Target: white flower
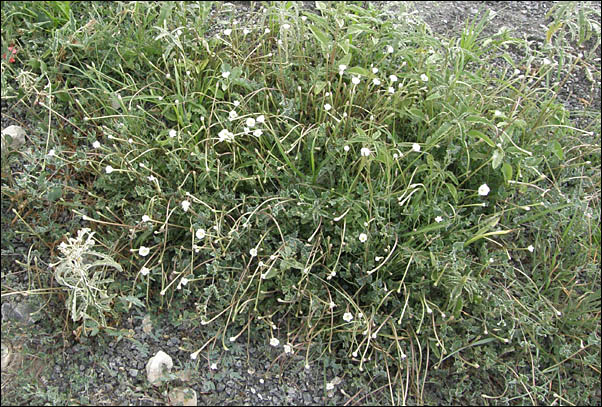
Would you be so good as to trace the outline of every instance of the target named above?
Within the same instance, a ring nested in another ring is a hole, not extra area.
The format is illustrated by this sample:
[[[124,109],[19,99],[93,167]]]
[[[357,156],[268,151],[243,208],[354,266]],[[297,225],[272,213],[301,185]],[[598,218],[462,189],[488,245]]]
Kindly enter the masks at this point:
[[[397,82],[398,80],[397,76],[395,75],[390,75],[390,77],[389,78],[391,82]]]
[[[443,221],[443,218],[441,216],[437,216],[435,219],[436,222],[439,223]]]
[[[250,127],[254,127],[256,123],[255,119],[251,118],[247,118],[245,122],[246,126]]]
[[[392,54],[394,51],[393,47],[389,45],[387,45],[387,53]]]
[[[393,94],[395,91],[394,87],[389,87],[388,90],[389,93]]]
[[[195,360],[198,356],[199,351],[197,351],[195,352],[190,354],[190,358],[193,360]]]
[[[305,16],[301,16],[301,19],[304,23],[307,19],[307,17]]]
[[[232,121],[236,119],[237,117],[238,119],[238,115],[236,111],[233,110],[229,112],[229,120]]]
[[[269,34],[270,33],[270,29],[269,28],[265,28],[264,32],[265,34]]]
[[[231,342],[235,342],[237,338],[234,336],[233,336],[229,338],[230,343]]]
[[[224,35],[229,36],[231,35],[232,31],[232,29],[226,29],[223,31]]]
[[[547,58],[544,58],[543,60],[543,64],[545,65],[549,65],[551,64],[551,60]]]
[[[150,248],[148,248],[144,246],[140,246],[139,251],[139,255],[143,257],[144,257],[150,253]]]
[[[283,346],[284,350],[285,353],[287,354],[292,353],[292,346],[288,343]]]
[[[253,133],[254,136],[256,137],[260,137],[263,133],[264,132],[260,129],[256,129]]]
[[[339,68],[339,72],[341,73],[347,69],[347,65],[343,64],[341,64],[337,67]]]
[[[381,82],[379,78],[374,78],[373,81],[374,85],[378,85],[377,86],[381,84]]]
[[[285,30],[291,29],[289,28],[291,27],[290,24],[286,23],[282,25],[282,28]]]
[[[356,85],[360,83],[360,77],[358,76],[353,76],[352,78],[352,82],[355,86]]]
[[[372,72],[375,74],[379,72],[378,68],[374,68],[376,67],[372,68]]]
[[[250,33],[251,31],[247,28],[245,27],[243,30],[243,35],[246,35]]]
[[[151,175],[146,178],[151,182],[153,182],[157,180],[157,178],[155,176]]]
[[[225,80],[226,79],[230,76],[230,72],[228,71],[224,71],[226,72],[222,72],[222,76]]]
[[[420,152],[421,148],[419,144],[417,143],[413,143],[412,148],[412,150],[416,152]]]
[[[343,148],[345,152],[348,152],[350,149],[351,148],[347,145],[346,144]]]
[[[276,347],[278,346],[280,342],[279,341],[278,339],[273,337],[273,338],[270,339],[270,345]]]
[[[252,250],[251,248],[249,252],[251,256],[252,257],[258,256],[257,255],[257,250],[256,248],[252,248]]]
[[[109,174],[113,172],[114,170],[112,166],[108,165],[105,168],[106,173]],[[52,153],[55,150],[51,150]]]
[[[177,133],[177,131],[173,129],[172,128],[169,132],[169,137],[172,138],[176,137]]]
[[[278,39],[277,42],[278,45],[282,45],[283,41],[280,39]]]
[[[497,117],[503,117],[504,115],[501,111],[497,110],[494,111],[494,116]]]
[[[394,159],[400,158],[399,157],[398,153],[394,153],[393,156]]]
[[[100,146],[100,142],[98,141],[94,141],[93,146],[93,148],[99,148]]]
[[[234,139],[234,135],[226,129],[222,129],[218,135],[220,143],[221,142],[225,141],[229,142],[232,142]]]
[[[145,276],[149,274],[150,271],[151,270],[146,267],[142,267],[140,271],[141,274]]]
[[[206,235],[206,231],[205,230],[201,228],[196,231],[196,236],[198,240],[202,240]]]
[[[181,202],[181,206],[184,212],[187,212],[191,204],[190,203],[188,200],[185,200]]]
[[[324,110],[327,111],[331,110],[332,106],[330,104],[326,103],[324,106]]]
[[[529,252],[534,252],[534,248],[533,245],[529,245],[527,249],[528,249]]]
[[[334,384],[332,382],[328,382],[326,385],[326,390],[329,391],[334,389]]]
[[[361,152],[361,156],[367,157],[370,156],[371,152],[369,148],[363,147],[360,152]]]
[[[423,82],[427,82],[429,79],[427,75],[425,74],[421,74],[420,78]]]
[[[213,370],[217,370],[217,363],[213,362],[212,364],[211,362],[210,369]]]
[[[236,100],[233,102],[233,104],[236,108],[237,107],[240,105],[240,101]]]
[[[256,122],[259,123],[264,123],[265,121],[265,117],[264,115],[260,115],[256,118]]]
[[[362,233],[359,235],[359,239],[362,243],[367,241],[368,237],[365,233]]]
[[[148,222],[152,219],[147,215],[143,215],[142,218],[142,222]]]
[[[490,191],[490,189],[487,184],[482,184],[478,189],[478,194],[482,196],[487,196]]]
[[[336,305],[332,300],[329,305],[329,308],[332,309],[335,307],[336,307]]]
[[[171,77],[170,73],[168,73],[165,75],[166,79],[170,79]]]
[[[187,278],[183,277],[181,280],[181,284],[185,286],[188,284],[189,280]]]
[[[351,313],[347,312],[343,315],[343,319],[347,322],[349,322],[353,320],[353,315]]]

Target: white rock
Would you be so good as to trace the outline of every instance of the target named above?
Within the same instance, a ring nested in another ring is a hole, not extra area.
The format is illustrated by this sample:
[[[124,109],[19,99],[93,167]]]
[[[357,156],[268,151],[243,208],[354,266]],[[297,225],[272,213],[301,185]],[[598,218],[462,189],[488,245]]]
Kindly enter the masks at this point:
[[[182,387],[178,387],[171,390],[168,397],[169,399],[169,405],[174,406],[197,406],[197,395],[194,389]]]
[[[173,362],[171,357],[162,351],[158,351],[154,357],[150,358],[146,366],[147,377],[150,383],[155,386],[159,386],[161,384],[160,379],[164,373],[169,373],[173,366]]]
[[[21,126],[11,125],[2,130],[1,135],[1,149],[3,153],[9,145],[14,149],[17,149],[25,143],[25,138],[26,132]],[[10,143],[6,137],[6,136],[8,135],[11,139]]]

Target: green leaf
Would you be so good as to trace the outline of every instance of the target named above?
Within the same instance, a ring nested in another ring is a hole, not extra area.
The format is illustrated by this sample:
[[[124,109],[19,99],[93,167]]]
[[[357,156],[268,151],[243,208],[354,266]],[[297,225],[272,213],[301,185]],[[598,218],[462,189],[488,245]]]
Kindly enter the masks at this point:
[[[327,84],[325,81],[317,81],[314,86],[314,94],[319,94],[324,88]]]
[[[137,297],[131,296],[120,296],[119,299],[121,299],[125,304],[125,302],[130,303],[137,306],[137,307],[144,308],[145,308],[145,306]]]
[[[503,151],[496,149],[493,154],[492,159],[492,165],[493,169],[497,169],[500,166],[503,159],[504,155]]]
[[[486,143],[492,147],[495,147],[495,143],[486,135],[480,131],[476,130],[473,129],[468,132],[469,137],[476,137],[481,139],[486,142]]]
[[[504,178],[506,182],[512,179],[512,176],[513,172],[512,167],[509,163],[505,162],[504,162],[502,166],[501,170],[504,176]]]
[[[371,76],[371,73],[366,69],[362,67],[356,66],[348,69],[347,72],[351,74],[366,76],[368,77]]]
[[[310,25],[309,27],[316,39],[324,46],[328,46],[330,42],[330,38],[321,30],[314,25]]]
[[[486,125],[491,125],[492,123],[488,120],[487,119],[480,116],[474,115],[470,115],[472,116],[467,116],[465,120],[468,122],[475,123],[480,123]]]
[[[274,267],[272,267],[262,278],[266,280],[275,277],[281,270]]]
[[[453,198],[456,203],[458,202],[458,195],[457,190],[454,185],[451,184],[451,183],[447,183],[445,184]]]
[[[58,199],[62,196],[62,188],[60,187],[55,187],[51,189],[50,190],[47,195],[47,199],[52,202],[56,201]]]
[[[557,140],[553,140],[550,144],[550,148],[554,154],[559,160],[563,160],[563,150],[561,145]]]
[[[348,28],[347,35],[352,35],[365,32],[374,33],[374,31],[370,29],[369,25],[363,24],[353,24]]]

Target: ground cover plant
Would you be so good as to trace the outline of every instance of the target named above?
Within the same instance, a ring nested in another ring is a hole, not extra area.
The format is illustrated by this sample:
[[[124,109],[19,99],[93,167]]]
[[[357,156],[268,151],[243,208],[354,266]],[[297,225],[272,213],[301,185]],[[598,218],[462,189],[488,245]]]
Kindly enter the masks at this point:
[[[131,307],[176,313],[210,335],[188,351],[198,367],[205,363],[205,353],[228,349],[249,337],[261,338],[285,356],[302,355],[304,366],[334,355],[386,392],[387,403],[424,403],[425,388],[444,401],[460,403],[591,404],[600,379],[600,112],[586,112],[580,126],[556,97],[571,70],[584,69],[599,83],[600,17],[586,5],[556,8],[545,46],[538,48],[504,30],[490,36],[480,35],[489,17],[468,21],[461,36],[448,41],[431,34],[423,25],[388,19],[362,2],[318,3],[312,11],[295,2],[269,3],[248,21],[238,21],[225,3],[147,2],[128,3],[6,2],[2,7],[2,99],[29,106],[32,148],[2,153],[2,200],[12,208],[14,232],[3,234],[3,250],[13,233],[30,242],[32,256],[49,255],[48,264],[29,265],[30,295],[46,296],[53,306],[58,330],[89,337],[112,335]],[[583,48],[579,57],[567,51],[576,41]],[[212,6],[220,11],[218,23],[208,18]],[[438,387],[449,377],[454,377],[454,387]],[[337,384],[327,381],[324,391],[332,391]],[[511,49],[526,55],[516,61]]]

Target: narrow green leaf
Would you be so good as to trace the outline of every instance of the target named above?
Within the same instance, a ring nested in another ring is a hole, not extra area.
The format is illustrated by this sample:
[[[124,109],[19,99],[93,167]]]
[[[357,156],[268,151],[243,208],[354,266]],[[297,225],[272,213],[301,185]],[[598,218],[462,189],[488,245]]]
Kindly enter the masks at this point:
[[[314,25],[310,25],[309,27],[316,39],[324,46],[328,46],[330,42],[330,40],[325,33]]]
[[[501,170],[504,176],[506,182],[512,179],[512,176],[513,172],[511,164],[504,162],[502,166]]]
[[[486,143],[492,147],[495,147],[495,143],[486,135],[480,131],[478,130],[473,129],[468,132],[469,137],[476,137],[481,139],[486,142]]]

